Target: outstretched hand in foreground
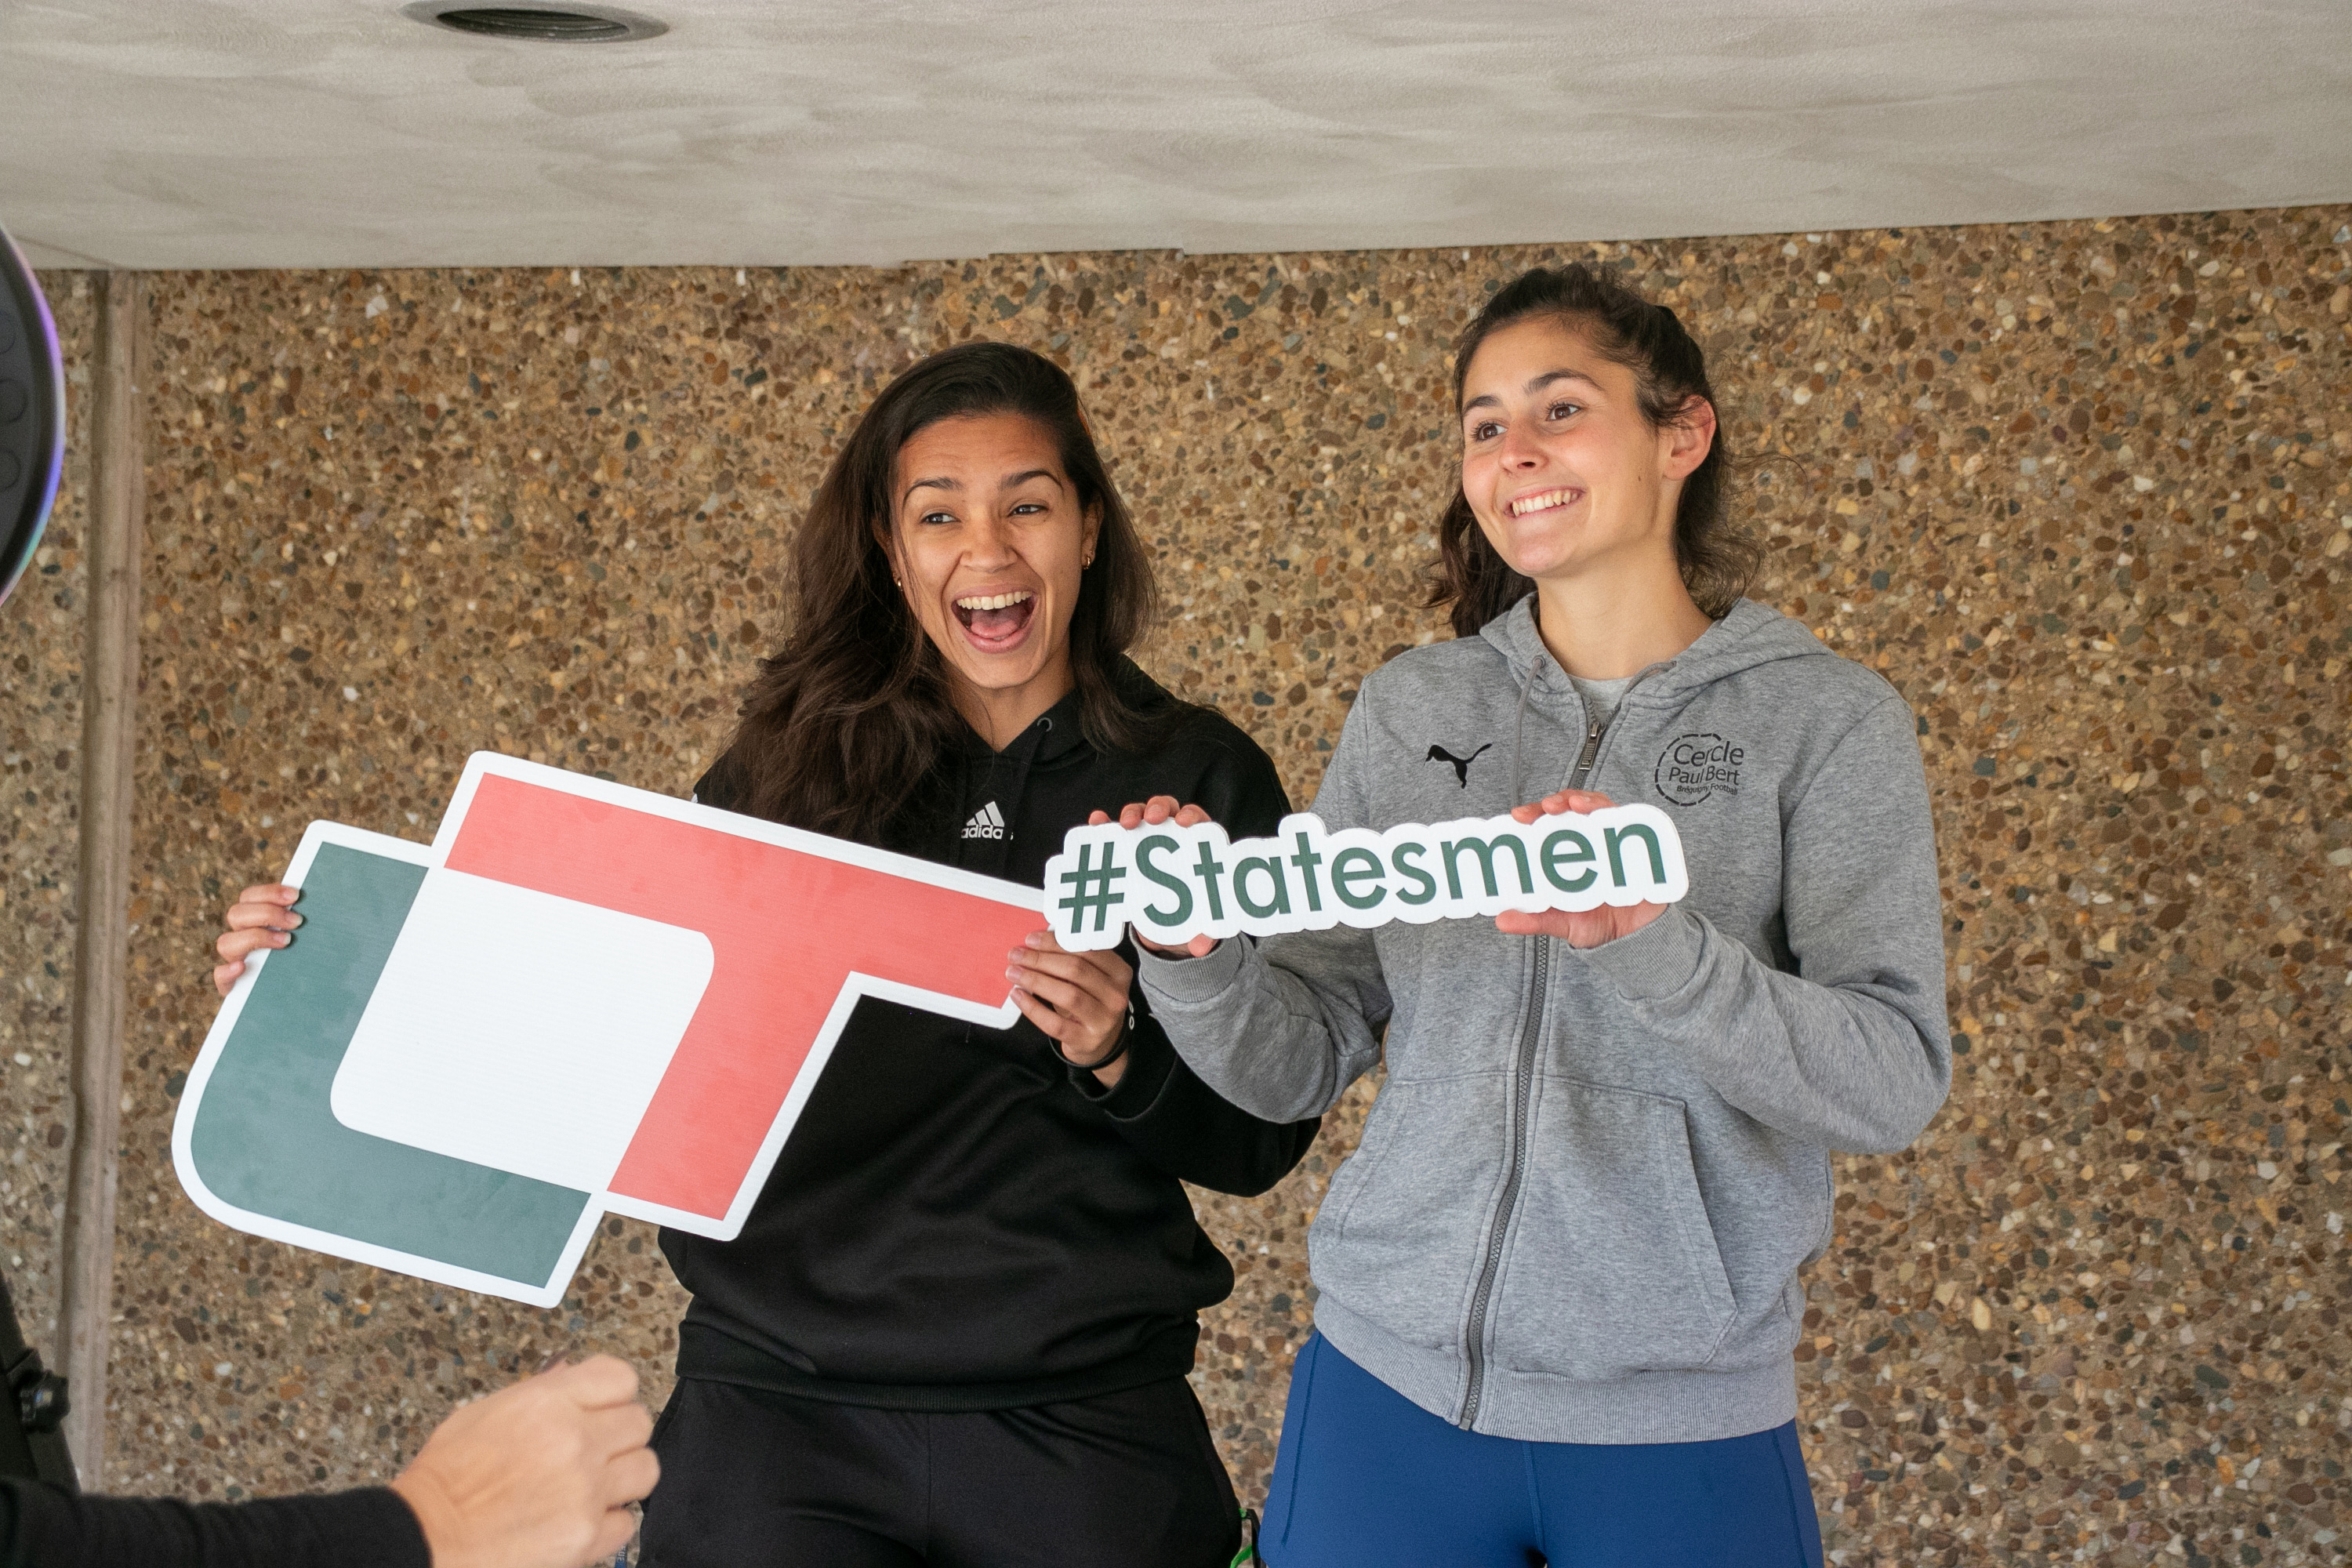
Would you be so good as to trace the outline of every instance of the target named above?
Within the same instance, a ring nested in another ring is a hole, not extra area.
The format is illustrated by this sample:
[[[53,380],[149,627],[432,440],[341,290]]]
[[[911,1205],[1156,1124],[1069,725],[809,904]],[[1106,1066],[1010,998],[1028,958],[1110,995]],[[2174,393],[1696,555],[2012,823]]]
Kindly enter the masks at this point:
[[[410,1466],[390,1483],[417,1517],[436,1568],[576,1568],[611,1557],[629,1542],[635,1526],[629,1506],[653,1489],[659,1465],[647,1445],[652,1421],[636,1399],[637,1373],[625,1362],[602,1355],[530,1377],[456,1411],[433,1433]]]

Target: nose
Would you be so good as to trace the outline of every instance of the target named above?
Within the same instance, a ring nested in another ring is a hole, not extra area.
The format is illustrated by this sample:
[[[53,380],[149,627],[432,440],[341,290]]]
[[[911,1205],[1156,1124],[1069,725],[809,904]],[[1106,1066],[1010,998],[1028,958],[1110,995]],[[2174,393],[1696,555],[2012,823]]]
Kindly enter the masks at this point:
[[[1011,564],[1016,553],[1013,546],[1013,531],[1005,520],[991,516],[984,516],[975,521],[967,533],[966,561],[968,565],[984,571]]]
[[[1498,459],[1504,469],[1517,471],[1528,470],[1539,466],[1543,459],[1542,448],[1535,435],[1520,424],[1515,423],[1507,428],[1498,453]]]

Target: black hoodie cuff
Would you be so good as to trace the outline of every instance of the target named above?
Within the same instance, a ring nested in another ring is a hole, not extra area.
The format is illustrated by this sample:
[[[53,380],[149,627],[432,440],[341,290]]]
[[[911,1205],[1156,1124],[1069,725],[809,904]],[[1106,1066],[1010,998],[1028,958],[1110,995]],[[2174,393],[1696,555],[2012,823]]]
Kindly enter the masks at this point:
[[[1148,1114],[1159,1099],[1173,1071],[1176,1055],[1163,1029],[1147,1015],[1131,1017],[1126,1054],[1127,1069],[1116,1085],[1106,1089],[1091,1069],[1068,1068],[1071,1082],[1084,1097],[1097,1104],[1114,1121],[1133,1121]]]

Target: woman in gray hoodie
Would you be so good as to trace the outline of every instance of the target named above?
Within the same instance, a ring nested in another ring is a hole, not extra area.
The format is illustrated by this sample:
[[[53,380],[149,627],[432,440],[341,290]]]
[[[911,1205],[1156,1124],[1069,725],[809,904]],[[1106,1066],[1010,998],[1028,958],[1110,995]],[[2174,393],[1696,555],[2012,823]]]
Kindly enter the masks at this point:
[[[1793,1423],[1802,1268],[1832,1237],[1831,1151],[1898,1151],[1935,1115],[1950,1082],[1938,888],[1928,799],[1910,710],[1886,680],[1831,653],[1801,626],[1741,596],[1755,551],[1726,514],[1726,453],[1702,354],[1672,312],[1574,266],[1529,273],[1495,295],[1463,338],[1455,375],[1464,443],[1460,489],[1441,523],[1440,589],[1458,637],[1402,654],[1365,681],[1313,807],[1331,829],[1645,802],[1673,814],[1687,853],[1691,891],[1683,902],[1228,940],[1144,958],[1141,984],[1183,1059],[1234,1103],[1276,1121],[1319,1115],[1385,1054],[1386,1078],[1357,1151],[1337,1173],[1309,1237],[1318,1328],[1296,1366],[1262,1549],[1275,1568],[1564,1564],[1818,1564],[1821,1544]],[[1129,823],[1202,816],[1164,796],[1124,812]]]

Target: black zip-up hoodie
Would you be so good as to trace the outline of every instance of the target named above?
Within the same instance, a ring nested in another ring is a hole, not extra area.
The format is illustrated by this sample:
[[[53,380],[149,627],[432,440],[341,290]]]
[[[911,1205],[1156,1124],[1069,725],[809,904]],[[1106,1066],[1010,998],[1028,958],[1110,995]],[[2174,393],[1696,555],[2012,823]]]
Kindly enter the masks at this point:
[[[1267,1190],[1302,1158],[1319,1123],[1263,1121],[1216,1096],[1178,1058],[1136,989],[1128,1070],[1114,1089],[1058,1060],[1047,1037],[1025,1019],[1000,1032],[872,998],[858,1004],[741,1234],[728,1243],[665,1229],[660,1245],[694,1300],[681,1330],[677,1373],[872,1407],[944,1411],[1004,1408],[1093,1396],[1189,1372],[1198,1337],[1197,1312],[1230,1294],[1233,1268],[1197,1224],[1181,1182],[1247,1196]],[[972,733],[885,847],[1037,887],[1046,860],[1088,813],[1162,794],[1202,805],[1236,837],[1273,833],[1289,804],[1270,760],[1238,727],[1204,709],[1177,722],[1150,755],[1106,755],[1083,739],[1073,694],[997,753]],[[730,809],[748,793],[731,754],[699,782],[697,799]],[[1121,677],[1148,703],[1174,701],[1129,663]]]

